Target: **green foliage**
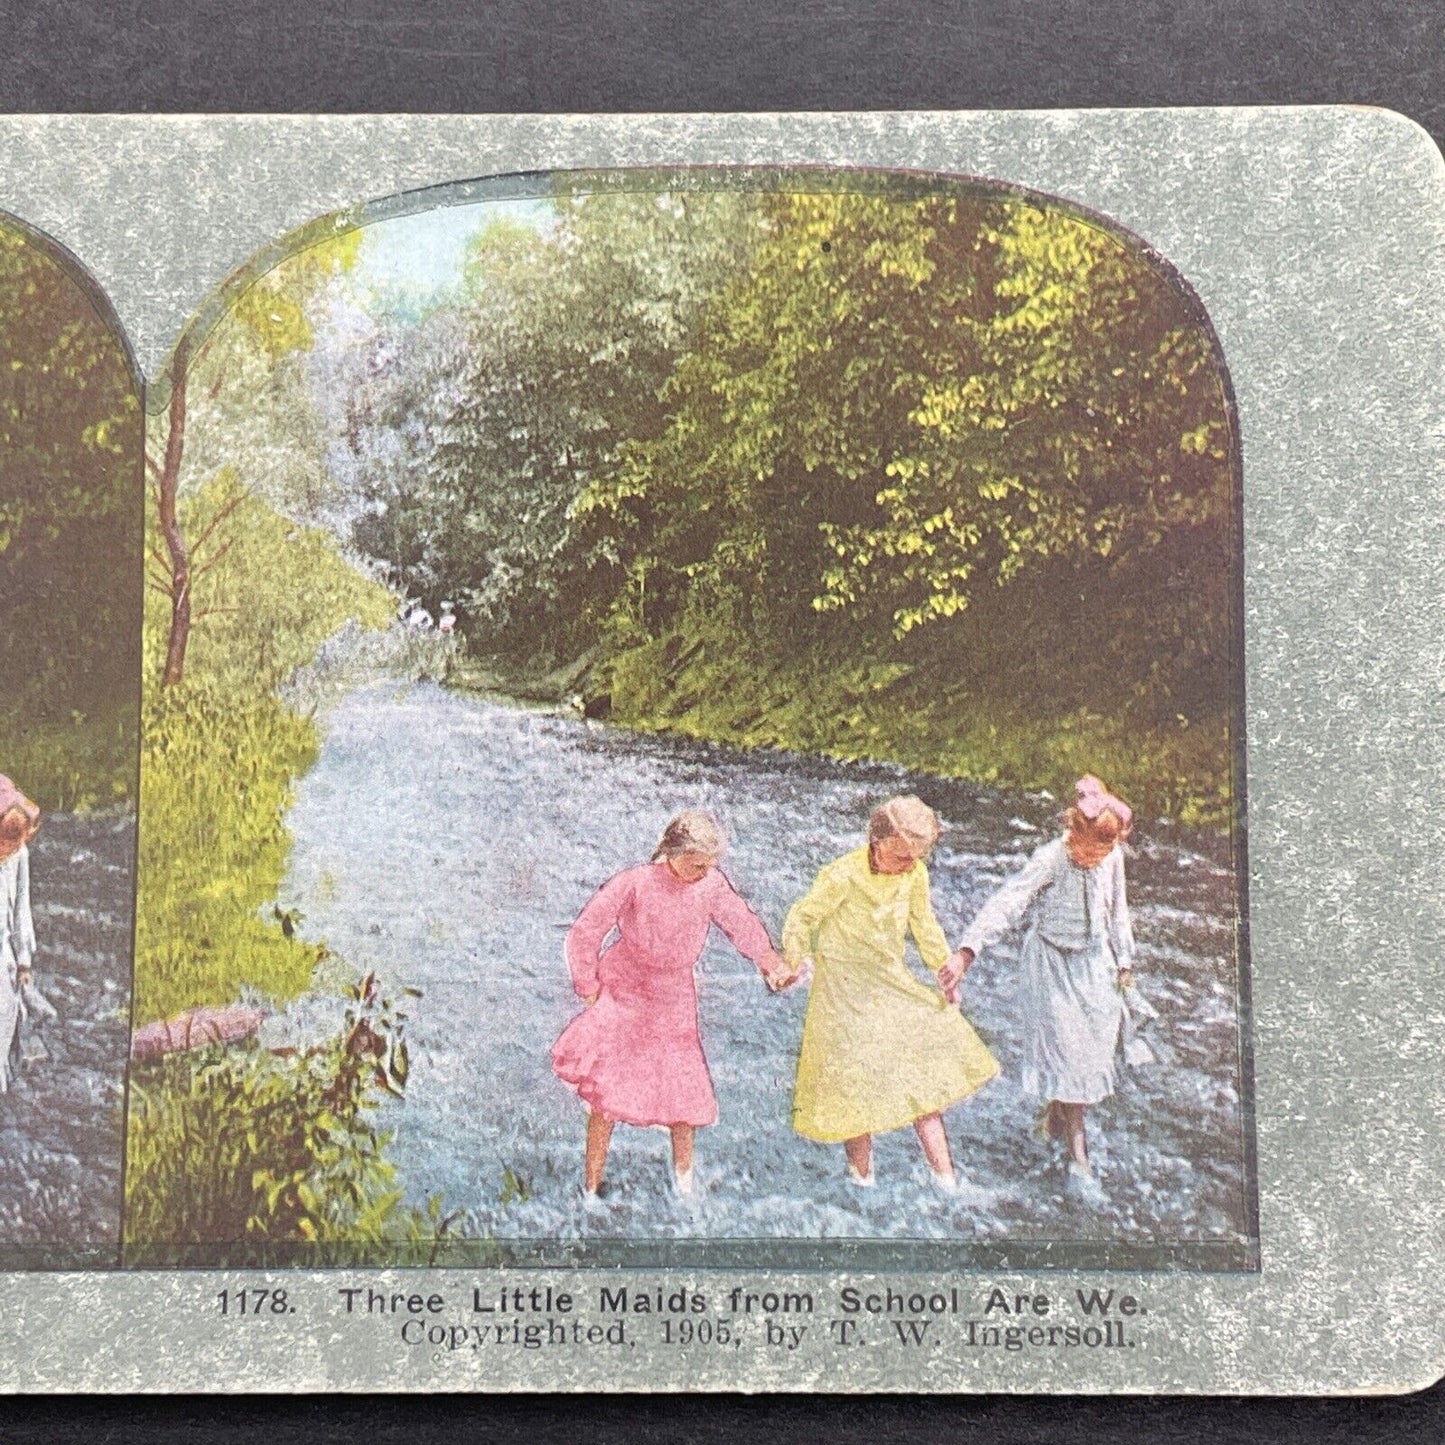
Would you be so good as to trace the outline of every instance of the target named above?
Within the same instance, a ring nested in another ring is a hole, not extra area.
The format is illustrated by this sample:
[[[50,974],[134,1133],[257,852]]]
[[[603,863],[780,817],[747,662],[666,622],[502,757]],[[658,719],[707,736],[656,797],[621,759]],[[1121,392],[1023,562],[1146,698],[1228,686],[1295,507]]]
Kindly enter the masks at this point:
[[[144,719],[134,1012],[138,1024],[196,1005],[230,1003],[246,985],[278,1000],[293,997],[305,990],[319,956],[316,948],[291,937],[260,911],[273,900],[284,873],[291,840],[283,819],[292,796],[292,779],[314,763],[318,738],[313,722],[289,712],[273,695],[237,697],[212,684],[192,679],[175,688],[153,688],[147,699]]]
[[[6,679],[4,768],[46,809],[108,803],[133,792],[140,594],[142,449],[140,399],[120,339],[83,287],[40,239],[0,223],[0,591],[6,622],[0,634],[0,674]]]
[[[613,656],[598,684],[608,690],[615,722],[646,731],[665,731],[742,746],[778,748],[854,761],[890,762],[921,771],[1016,789],[1046,789],[1063,798],[1081,773],[1095,771],[1150,818],[1165,815],[1192,827],[1227,831],[1232,821],[1231,779],[1226,766],[1231,741],[1224,723],[1142,727],[1118,716],[1032,697],[1015,685],[1006,690],[975,685],[976,670],[1005,676],[1011,659],[975,657],[961,678],[940,689],[936,672],[895,661],[865,661],[817,652],[765,658],[741,649],[729,631],[703,624],[640,645]]]
[[[352,537],[411,592],[458,601],[472,649],[532,670],[588,652],[599,660],[589,691],[610,694],[616,719],[650,726],[666,718],[716,737],[848,751],[854,680],[881,672],[908,680],[884,690],[897,719],[870,716],[870,754],[994,781],[1037,781],[1079,761],[1190,817],[1225,817],[1231,755],[1234,429],[1210,334],[1191,300],[1150,256],[1089,220],[989,189],[632,194],[579,184],[550,232],[494,227],[472,249],[469,299],[437,306],[420,326],[384,323],[346,387],[347,454],[366,497]],[[643,676],[666,654],[707,659],[714,677],[666,664],[658,681]]]
[[[312,349],[315,339],[314,304],[329,282],[354,268],[363,237],[361,229],[350,228],[291,253],[274,268],[253,280],[236,300],[218,334],[229,328],[242,339],[246,349],[271,362]]]
[[[503,1168],[502,1181],[499,1193],[499,1203],[504,1207],[517,1203],[526,1203],[532,1196],[532,1183],[529,1177],[518,1174],[509,1164]]]
[[[425,1214],[405,1210],[385,1148],[390,1136],[378,1123],[378,1107],[387,1097],[403,1097],[408,1071],[404,1013],[377,995],[374,977],[354,988],[341,1033],[308,1047],[267,1050],[253,1041],[172,1054],[132,1065],[127,1153],[126,1245],[133,1262],[185,1261],[196,1246],[209,1246],[208,1263],[238,1264],[266,1258],[268,1247],[288,1244],[331,1245],[342,1262],[357,1245],[394,1239],[441,1241],[456,1225],[459,1215],[444,1215],[436,1198]]]
[[[572,511],[581,491],[613,466],[627,440],[659,429],[666,418],[660,390],[687,345],[696,315],[714,290],[743,267],[757,234],[756,199],[742,194],[590,194],[582,190],[559,199],[555,228],[545,236],[513,224],[493,224],[478,235],[468,256],[466,294],[455,304],[434,310],[419,327],[385,323],[344,384],[343,453],[363,501],[352,532],[359,548],[387,563],[391,580],[432,607],[449,598],[477,631],[526,653],[585,645],[585,611],[607,590],[606,543],[592,560],[603,563],[598,577],[582,564]]]
[[[320,529],[291,522],[244,484],[235,468],[227,465],[183,500],[180,520],[189,534],[207,540],[198,547],[193,630],[186,675],[231,697],[268,695],[297,668],[311,661],[321,643],[350,618],[373,630],[388,626],[396,607],[391,593],[339,555],[334,538]],[[153,592],[146,602],[146,678],[155,678],[163,658],[170,614],[166,600]],[[154,509],[147,518],[154,535]]]
[[[789,645],[798,635],[854,638],[854,655],[875,652],[926,626],[968,630],[963,614],[987,592],[1041,573],[1051,578],[1063,606],[1084,587],[1118,621],[1104,644],[1165,713],[1228,702],[1231,492],[1230,419],[1208,338],[1173,285],[1137,253],[1090,223],[1012,200],[946,197],[911,200],[841,194],[772,197],[769,232],[747,275],[714,299],[693,348],[668,381],[669,423],[660,437],[633,443],[616,472],[591,486],[577,503],[622,543],[632,590],[612,606],[613,626],[656,634],[677,622],[693,599],[746,598],[749,635]]]
[[[133,701],[96,716],[73,712],[70,718],[46,717],[31,709],[0,716],[0,737],[4,738],[3,766],[46,811],[79,812],[129,803],[135,792],[137,761],[136,707]]]
[[[168,689],[157,682],[170,617],[163,597],[148,596],[134,1009],[140,1023],[198,1005],[230,1003],[244,986],[280,1000],[306,989],[319,953],[262,911],[272,905],[286,865],[291,839],[284,822],[295,779],[314,763],[318,735],[313,721],[288,709],[274,689],[349,618],[369,627],[385,626],[394,608],[390,594],[340,558],[325,534],[293,524],[238,486],[226,470],[186,500],[187,523],[199,534],[223,511],[227,551],[199,581],[195,625],[186,680]]]
[[[281,1002],[304,992],[326,950],[298,936],[299,914],[275,904],[291,842],[285,823],[295,780],[314,763],[319,736],[313,720],[288,707],[278,691],[339,628],[385,628],[395,609],[391,593],[340,555],[331,536],[303,523],[330,500],[314,420],[295,353],[312,344],[309,305],[324,280],[355,257],[355,238],[292,259],[245,293],[198,357],[186,393],[201,399],[190,415],[178,510],[192,565],[192,625],[184,680],[169,687],[160,682],[172,614],[155,496],[145,516],[153,571],[144,620],[144,697],[134,1016],[141,1023],[203,1004],[229,1004],[245,990]],[[397,1236],[425,1262],[454,1228],[458,1216],[403,1209],[374,1109],[383,1096],[402,1096],[409,1068],[402,1019],[365,981],[338,1037],[298,1051],[222,1046],[133,1066],[127,1144],[127,1252],[133,1262],[185,1261],[200,1247],[209,1262],[262,1263],[278,1250],[303,1245],[342,1262],[359,1246]]]
[[[226,471],[233,482],[289,518],[315,526],[341,496],[328,464],[309,382],[319,321],[355,263],[363,232],[353,230],[291,255],[250,285],[200,345],[189,366],[185,451],[180,492],[193,493]],[[153,456],[162,455],[169,418],[152,417],[150,445]],[[217,543],[224,543],[225,530],[217,530]]]

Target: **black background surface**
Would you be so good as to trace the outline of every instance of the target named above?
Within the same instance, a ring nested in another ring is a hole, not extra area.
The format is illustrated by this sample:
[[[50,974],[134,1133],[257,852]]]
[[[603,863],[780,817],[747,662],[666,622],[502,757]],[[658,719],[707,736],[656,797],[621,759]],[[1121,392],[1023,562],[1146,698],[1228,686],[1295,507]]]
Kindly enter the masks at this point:
[[[564,111],[947,108],[1355,102],[1392,107],[1414,117],[1439,139],[1445,128],[1445,9],[1438,0],[936,0],[725,0],[694,4],[593,0],[464,4],[456,0],[161,0],[0,0],[0,103],[9,110]]]
[[[455,0],[0,0],[0,108],[12,111],[510,111],[779,110],[1346,103],[1388,106],[1414,118],[1445,145],[1445,0],[932,0],[721,0],[691,5],[620,0],[472,3]],[[298,1443],[347,1438],[364,1445],[435,1441],[746,1442],[767,1445],[935,1440],[967,1445],[1090,1445],[1144,1439],[1231,1445],[1256,1439],[1315,1445],[1445,1441],[1445,1394],[1438,1388],[1411,1397],[1337,1401],[883,1397],[727,1397],[21,1400],[0,1407],[0,1440]],[[58,1328],[58,1349],[96,1349],[79,1317]]]

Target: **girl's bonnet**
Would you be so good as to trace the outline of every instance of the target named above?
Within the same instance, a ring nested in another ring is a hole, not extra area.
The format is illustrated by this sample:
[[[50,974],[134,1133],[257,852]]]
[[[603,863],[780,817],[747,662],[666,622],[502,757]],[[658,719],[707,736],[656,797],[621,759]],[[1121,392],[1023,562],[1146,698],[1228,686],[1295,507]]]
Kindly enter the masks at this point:
[[[1075,808],[1080,815],[1092,822],[1107,810],[1113,812],[1120,822],[1122,834],[1127,835],[1132,827],[1133,813],[1129,805],[1107,790],[1101,780],[1093,775],[1084,775],[1075,784]]]

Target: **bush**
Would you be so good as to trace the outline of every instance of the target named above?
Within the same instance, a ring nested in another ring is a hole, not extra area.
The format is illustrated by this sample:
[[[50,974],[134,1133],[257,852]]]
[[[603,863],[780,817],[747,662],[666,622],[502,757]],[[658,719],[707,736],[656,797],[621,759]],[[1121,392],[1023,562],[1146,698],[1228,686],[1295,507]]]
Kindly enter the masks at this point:
[[[371,975],[355,988],[339,1034],[305,1048],[268,1049],[253,1041],[175,1053],[132,1065],[126,1177],[126,1256],[129,1263],[205,1262],[233,1265],[285,1258],[287,1246],[312,1246],[312,1258],[355,1258],[357,1247],[442,1238],[458,1217],[443,1217],[437,1200],[424,1215],[401,1208],[394,1167],[383,1155],[391,1135],[378,1125],[378,1105],[404,1094],[408,1071],[403,1013],[377,997],[376,979]]]
[[[926,656],[911,663],[895,661],[848,662],[822,652],[785,654],[752,646],[726,626],[689,619],[689,628],[613,652],[595,673],[592,686],[607,695],[612,722],[643,731],[664,731],[746,747],[773,747],[843,759],[894,763],[916,771],[1014,789],[1046,789],[1063,798],[1083,771],[1100,774],[1146,818],[1165,816],[1194,828],[1227,833],[1233,818],[1227,718],[1164,724],[1122,708],[1109,714],[1066,697],[1032,697],[1021,703],[1017,678],[997,690],[988,684],[1009,665],[1006,656],[949,668]]]

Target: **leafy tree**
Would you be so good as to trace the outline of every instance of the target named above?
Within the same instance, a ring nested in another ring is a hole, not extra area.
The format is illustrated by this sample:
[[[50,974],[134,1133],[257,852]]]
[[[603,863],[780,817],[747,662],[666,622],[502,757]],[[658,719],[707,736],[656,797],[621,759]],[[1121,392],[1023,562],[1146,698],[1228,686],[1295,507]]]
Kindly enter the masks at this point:
[[[618,548],[628,581],[613,621],[630,618],[647,633],[674,621],[690,596],[710,607],[739,604],[749,632],[796,640],[798,627],[811,630],[811,614],[834,564],[829,532],[865,525],[928,363],[928,324],[920,318],[920,290],[938,268],[929,246],[937,204],[842,193],[764,198],[762,238],[747,271],[711,301],[691,347],[665,384],[669,424],[658,436],[635,438],[622,451],[618,466],[587,488],[576,509]]]
[[[298,490],[290,473],[298,469],[313,486],[324,478],[314,418],[305,400],[297,357],[315,344],[311,310],[330,280],[354,265],[362,233],[354,229],[302,249],[247,286],[219,324],[192,354],[192,339],[184,334],[172,354],[162,460],[148,453],[155,527],[163,544],[151,545],[149,587],[169,598],[170,616],[162,682],[170,687],[182,681],[193,622],[210,613],[194,606],[195,585],[225,554],[230,544],[223,529],[249,487],[261,494],[295,500]],[[213,476],[224,458],[241,485],[188,537],[180,519],[180,495]],[[210,447],[188,460],[186,446],[193,384],[201,389],[205,408],[196,419]],[[304,497],[314,511],[317,497]]]
[[[355,233],[293,255],[249,288],[194,351],[184,339],[176,355],[163,462],[152,463],[151,586],[146,602],[144,722],[134,1010],[142,1021],[197,1004],[228,1004],[243,986],[283,999],[304,989],[316,964],[316,951],[262,916],[284,872],[291,839],[284,823],[294,779],[314,761],[318,729],[281,700],[277,686],[349,620],[384,627],[394,608],[389,592],[337,554],[334,536],[301,520],[326,502],[313,485],[323,446],[308,394],[305,361],[332,280],[352,264],[358,245]]]
[[[0,223],[0,576],[5,615],[0,656],[10,707],[39,720],[133,706],[138,659],[141,417],[138,387],[117,328],[50,245],[18,227]]]
[[[958,618],[991,589],[1047,574],[1062,603],[1087,579],[1103,651],[1129,651],[1133,676],[1172,695],[1201,666],[1209,673],[1196,698],[1220,691],[1229,633],[1231,442],[1229,414],[1207,335],[1183,294],[1132,246],[1069,213],[995,195],[903,197],[825,194],[770,197],[767,233],[747,274],[716,299],[665,391],[672,415],[664,434],[625,447],[618,467],[586,490],[577,510],[601,514],[600,529],[625,541],[629,591],[614,604],[614,625],[649,635],[676,623],[688,604],[741,603],[749,636],[795,645],[800,630],[887,646]],[[1175,676],[1140,679],[1150,647]],[[1134,636],[1106,619],[1115,610],[1143,628]],[[809,628],[808,610],[842,627]]]
[[[943,765],[994,778],[976,762],[999,726],[1012,731],[1010,777],[1038,780],[1037,758],[1131,757],[1125,723],[1151,729],[1149,776],[1169,770],[1168,806],[1209,793],[1198,815],[1227,815],[1227,748],[1219,741],[1231,715],[1234,430],[1221,369],[1205,319],[1187,290],[1139,246],[1069,209],[986,186],[873,185],[634,193],[585,177],[542,230],[497,224],[475,241],[464,290],[422,317],[379,316],[338,391],[335,466],[358,490],[349,535],[397,584],[426,601],[459,603],[472,646],[530,665],[587,650],[595,661],[592,683],[632,723]],[[795,697],[828,699],[800,713]]]
[[[544,232],[501,221],[480,233],[468,257],[464,295],[457,305],[437,310],[415,329],[380,326],[354,395],[365,398],[347,431],[349,459],[366,499],[353,531],[358,546],[387,562],[396,581],[431,605],[453,599],[484,647],[522,651],[585,636],[585,609],[601,594],[605,606],[612,552],[603,537],[589,554],[581,549],[573,510],[580,492],[610,468],[629,440],[659,432],[667,420],[659,393],[687,346],[700,307],[724,279],[740,272],[758,235],[756,199],[742,194],[592,192],[580,187],[559,199],[556,225]]]

